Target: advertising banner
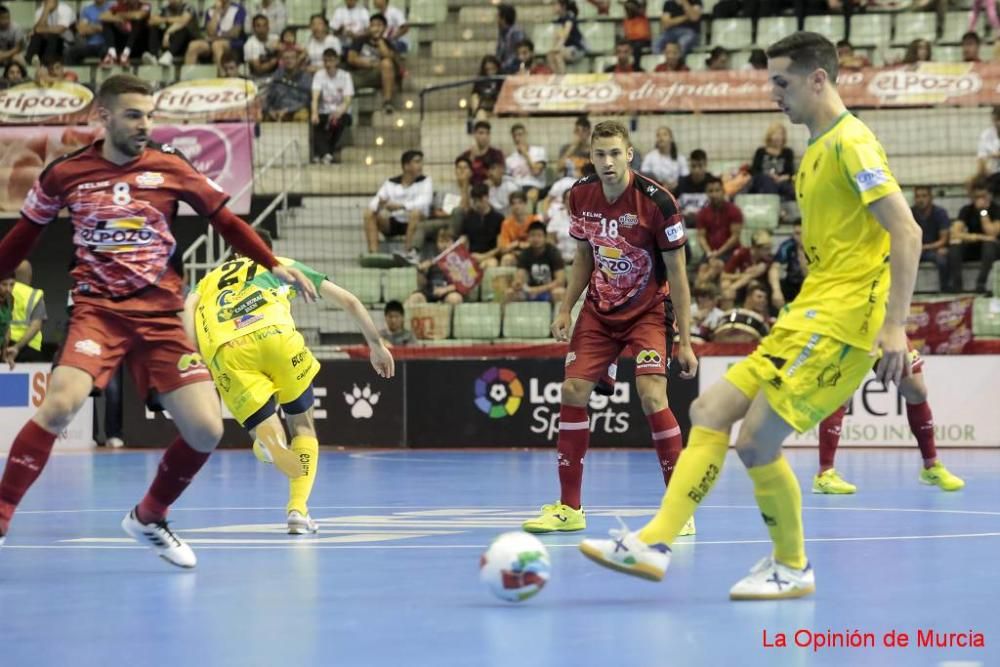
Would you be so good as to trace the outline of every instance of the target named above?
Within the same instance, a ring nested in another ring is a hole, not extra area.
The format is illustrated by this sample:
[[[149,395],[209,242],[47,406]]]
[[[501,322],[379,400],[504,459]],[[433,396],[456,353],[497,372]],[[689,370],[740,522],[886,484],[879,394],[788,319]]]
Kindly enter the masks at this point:
[[[1000,356],[977,355],[973,356],[924,356],[923,374],[929,390],[929,403],[934,415],[936,442],[938,446],[985,447],[1000,447],[1000,420],[997,416],[996,378],[1000,376]],[[843,424],[841,446],[888,446],[917,447],[909,428],[904,401],[896,386],[886,387],[870,373],[854,395]],[[728,367],[743,357],[702,357],[700,366],[699,385],[703,392],[723,376]],[[814,429],[807,433],[791,435],[783,444],[816,446],[818,442],[818,432]],[[738,423],[733,432],[734,437],[739,428]]]
[[[181,81],[166,88],[156,94],[155,100],[157,117],[161,119],[192,122],[243,121],[259,121],[261,117],[261,102],[258,96],[258,89],[252,80],[239,78],[216,78]]]
[[[930,302],[912,302],[907,324],[907,334],[913,346],[923,354],[962,354],[972,341],[972,315],[974,300],[973,296],[942,301]]]
[[[5,363],[0,368],[0,452],[7,452],[11,444],[22,427],[35,413],[45,397],[51,372],[51,365],[43,363],[23,363],[18,365],[11,371]],[[61,433],[54,443],[55,451],[89,450],[92,446],[93,436],[93,399],[88,398],[66,430]]]
[[[45,87],[33,82],[25,83],[0,91],[0,124],[24,124],[28,125],[47,124],[69,125],[79,123],[86,123],[92,110],[91,105],[94,96],[90,89],[80,84],[66,81],[59,81]]]

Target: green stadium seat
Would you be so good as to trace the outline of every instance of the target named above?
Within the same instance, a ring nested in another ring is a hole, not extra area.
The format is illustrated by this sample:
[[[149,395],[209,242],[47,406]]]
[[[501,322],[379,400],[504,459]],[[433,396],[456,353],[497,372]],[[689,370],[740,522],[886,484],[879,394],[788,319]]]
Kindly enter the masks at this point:
[[[1000,298],[995,298],[979,297],[974,300],[973,313],[973,337],[1000,337]]]
[[[202,79],[209,79],[216,78],[217,74],[217,68],[213,65],[182,65],[180,72],[180,80],[184,81]]]
[[[650,19],[651,27],[654,22],[658,23],[658,20],[662,14],[662,2],[646,2],[646,16]]]
[[[968,31],[968,24],[969,16],[968,12],[951,11],[945,14],[942,33],[938,43],[955,44],[960,44],[963,35]],[[852,30],[854,20],[852,17]]]
[[[731,50],[749,47],[753,44],[752,33],[752,23],[750,19],[742,18],[714,19],[711,24],[711,46],[722,46]]]
[[[648,73],[654,72],[656,67],[663,62],[663,56],[660,54],[646,54],[641,57],[640,64],[644,71]]]
[[[792,16],[778,16],[776,17],[766,17],[759,19],[757,29],[756,43],[764,48],[784,37],[797,31],[797,20]]]
[[[463,303],[455,306],[452,333],[457,338],[482,340],[499,338],[501,332],[501,306],[497,303]]]
[[[687,247],[689,248],[691,257],[690,256],[689,264],[693,266],[700,262],[703,258],[705,254],[701,246],[698,242],[697,229],[693,227],[689,227],[685,231],[687,238]]]
[[[324,14],[324,9],[322,0],[287,0],[286,5],[288,16],[288,24],[295,26],[308,26],[311,15],[318,14]],[[332,9],[330,15],[332,18]]]
[[[891,18],[888,14],[868,13],[851,16],[850,41],[854,47],[877,46],[888,44],[890,40],[891,28]]]
[[[409,266],[388,269],[385,273],[384,282],[384,297],[385,301],[397,300],[402,302],[415,291],[417,290],[417,272],[416,267]]]
[[[334,283],[355,295],[362,303],[369,305],[381,302],[382,298],[381,291],[381,284],[383,271],[377,269],[346,267],[331,275],[331,279]]]
[[[517,272],[516,267],[490,267],[485,270],[483,278],[481,282],[481,291],[480,300],[485,302],[498,300],[494,291],[494,287],[502,287],[512,281]]]
[[[93,86],[93,68],[88,65],[81,65],[77,66],[65,66],[65,71],[72,71],[76,73],[81,85],[89,86]]]
[[[895,15],[895,31],[892,43],[898,45],[906,45],[916,39],[924,39],[933,43],[936,38],[936,15],[932,12],[906,12]]]
[[[955,63],[962,62],[962,52],[960,46],[946,46],[936,45],[932,47],[933,62],[953,62]]]
[[[419,25],[431,25],[444,22],[447,16],[448,11],[447,0],[410,0],[409,4],[408,23]]]
[[[614,51],[615,37],[615,28],[614,24],[606,22],[590,22],[588,23],[580,23],[579,27],[584,39],[584,44],[588,53],[597,54],[611,53]],[[536,45],[536,53],[539,52]]]
[[[741,209],[744,217],[744,226],[748,229],[763,229],[774,230],[778,227],[781,204],[779,195],[771,194],[743,194],[735,196],[734,204]]]
[[[532,30],[531,36],[531,40],[535,46],[535,55],[543,55],[551,51],[556,33],[556,26],[550,23],[548,24],[536,24]]]
[[[36,10],[36,6],[34,2],[23,0],[14,0],[13,2],[5,3],[11,14],[12,23],[23,29],[27,33],[34,24],[35,20],[34,18]]]
[[[804,25],[805,30],[822,34],[835,43],[845,37],[845,18],[841,15],[819,15],[817,16],[807,16]]]
[[[167,68],[160,65],[142,65],[137,68],[136,74],[140,78],[153,83],[159,87],[164,81],[173,76],[173,68]]]
[[[507,338],[543,339],[550,337],[551,315],[551,304],[547,302],[514,302],[506,305],[504,312],[503,329],[503,335]]]

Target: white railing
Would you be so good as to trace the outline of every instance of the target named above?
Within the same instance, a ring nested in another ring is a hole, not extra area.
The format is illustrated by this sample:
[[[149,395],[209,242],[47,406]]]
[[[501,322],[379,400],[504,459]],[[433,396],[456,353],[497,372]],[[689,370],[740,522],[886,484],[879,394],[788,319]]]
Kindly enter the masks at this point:
[[[301,148],[297,139],[291,139],[283,145],[280,151],[269,159],[262,167],[253,169],[253,177],[242,189],[232,196],[233,201],[246,194],[280,160],[280,175],[281,183],[280,192],[257,217],[248,224],[255,228],[280,206],[281,212],[278,217],[279,222],[288,219],[288,195],[291,188],[300,182],[302,174]],[[195,240],[184,252],[183,259],[188,285],[193,288],[203,275],[215,268],[230,252],[229,246],[210,224],[205,234]],[[289,166],[296,167],[293,174],[289,174]]]

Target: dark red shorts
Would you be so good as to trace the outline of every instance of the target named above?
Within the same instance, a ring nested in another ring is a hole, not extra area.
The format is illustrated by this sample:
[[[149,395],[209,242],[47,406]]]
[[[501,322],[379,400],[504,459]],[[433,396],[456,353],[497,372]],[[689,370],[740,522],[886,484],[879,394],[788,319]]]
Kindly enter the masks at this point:
[[[666,374],[671,356],[673,337],[673,313],[672,306],[668,300],[664,305],[648,310],[624,327],[616,328],[610,327],[586,305],[581,311],[571,338],[566,363],[565,377],[582,379],[596,382],[609,373],[609,365],[615,362],[624,351],[636,361],[635,375]]]
[[[54,364],[77,368],[91,374],[97,388],[104,389],[111,375],[124,360],[142,397],[147,398],[150,388],[164,394],[187,384],[211,381],[211,377],[200,356],[185,334],[181,319],[174,315],[160,315],[142,316],[122,313],[88,304],[76,304],[70,317],[67,336]]]

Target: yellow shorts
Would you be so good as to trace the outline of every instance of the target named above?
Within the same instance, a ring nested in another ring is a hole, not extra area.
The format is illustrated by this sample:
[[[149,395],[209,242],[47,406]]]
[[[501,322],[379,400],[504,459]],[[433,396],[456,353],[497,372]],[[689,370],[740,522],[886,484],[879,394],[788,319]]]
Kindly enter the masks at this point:
[[[806,432],[833,412],[847,401],[872,367],[873,359],[867,350],[854,347],[824,335],[784,329],[774,329],[747,358],[729,368],[724,377],[752,400],[762,389],[771,408],[799,432]]]
[[[297,330],[273,326],[244,335],[220,347],[209,367],[215,384],[226,406],[242,425],[276,395],[279,404],[289,403],[300,397],[308,388],[319,370],[320,365],[306,345],[302,336]]]

